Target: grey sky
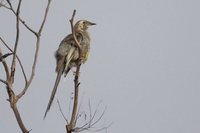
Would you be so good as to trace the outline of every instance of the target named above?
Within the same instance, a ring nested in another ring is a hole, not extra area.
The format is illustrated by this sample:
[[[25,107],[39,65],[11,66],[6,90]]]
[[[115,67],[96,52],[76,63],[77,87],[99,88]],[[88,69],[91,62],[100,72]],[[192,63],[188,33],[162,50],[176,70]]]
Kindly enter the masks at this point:
[[[83,108],[87,107],[88,100],[89,98],[94,109],[100,100],[102,100],[101,110],[106,104],[108,107],[103,123],[115,122],[108,130],[109,133],[200,133],[200,81],[200,65],[199,61],[200,53],[200,19],[199,15],[200,9],[200,1],[196,0],[128,0],[119,1],[113,0],[108,1],[104,0],[99,1],[89,0],[76,1],[62,0],[53,0],[43,34],[40,52],[40,56],[34,81],[26,94],[18,104],[23,119],[29,129],[33,129],[32,133],[41,133],[45,132],[52,133],[58,132],[62,133],[65,132],[64,125],[64,121],[59,111],[58,106],[55,100],[46,120],[42,120],[51,91],[56,77],[54,53],[60,42],[70,31],[70,25],[68,21],[72,15],[73,9],[77,9],[76,20],[81,19],[87,19],[97,23],[97,26],[91,27],[90,32],[92,37],[91,54],[89,61],[81,68],[81,96],[83,100]],[[1,91],[0,96],[0,132],[8,133],[15,132],[20,132],[16,121],[7,101],[7,95],[3,85],[0,84]],[[22,16],[28,24],[37,29],[43,15],[44,8],[46,5],[46,0],[41,0],[38,2],[24,0],[22,4]],[[28,73],[31,69],[30,65],[34,47],[33,38],[29,32],[23,28],[21,35],[19,54]],[[4,9],[0,8],[0,36],[4,38],[9,44],[13,43],[15,35],[14,15]],[[70,97],[73,85],[72,72],[69,77],[60,83],[56,97],[60,100],[65,112],[67,111]],[[22,78],[16,78],[16,85],[18,89],[23,86]],[[3,73],[1,64],[0,69],[0,77],[2,78]],[[105,133],[104,130],[99,133]],[[1,48],[4,46],[0,43]]]

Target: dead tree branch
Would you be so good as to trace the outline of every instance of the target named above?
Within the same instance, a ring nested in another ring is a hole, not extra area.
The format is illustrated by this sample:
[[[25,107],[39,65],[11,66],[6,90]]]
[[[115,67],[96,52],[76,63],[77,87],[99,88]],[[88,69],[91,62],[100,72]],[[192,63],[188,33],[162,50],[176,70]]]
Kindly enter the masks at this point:
[[[1,6],[9,10],[15,15],[17,15],[14,9],[13,8],[12,4],[11,4],[10,0],[5,0],[8,2],[4,4],[1,4]],[[20,14],[19,16],[19,21],[31,32],[35,35],[37,35],[37,32],[31,28],[31,27],[26,24],[24,20],[20,17]],[[8,4],[10,6],[5,6]]]
[[[12,55],[12,53],[8,53],[6,54],[5,54],[1,56],[0,57],[0,62],[4,59],[11,55]]]
[[[76,10],[74,10],[73,13],[72,18],[68,21],[70,21],[71,29],[72,34],[74,39],[76,43],[75,44],[77,45],[79,52],[79,59],[82,54],[81,47],[79,42],[76,36],[74,29],[74,23],[73,25],[75,14],[76,14]]]
[[[19,0],[19,1],[16,13],[16,37],[14,49],[13,54],[13,56],[11,68],[11,73],[10,78],[11,82],[14,82],[14,78],[16,65],[16,54],[18,46],[19,38],[20,29],[19,28],[19,17],[21,4],[22,0]]]
[[[67,123],[68,124],[69,123],[62,110],[59,100],[57,100],[57,101],[59,108],[60,111],[63,117]]]
[[[27,77],[24,69],[21,61],[17,54],[16,53],[16,57],[18,61],[23,74],[25,81],[25,85],[27,82]],[[12,52],[13,55],[14,52],[13,51],[5,41],[0,37],[1,42],[3,43],[10,52]]]
[[[89,101],[89,119],[88,121],[87,119],[85,120],[89,122],[87,122],[81,126],[80,127],[76,127],[74,130],[74,132],[81,132],[86,130],[91,131],[96,131],[96,132],[109,128],[112,124],[112,123],[107,126],[101,127],[103,128],[96,129],[96,127],[93,127],[96,125],[102,120],[104,115],[105,115],[105,112],[107,108],[106,106],[105,108],[102,113],[101,113],[99,117],[97,117],[97,113],[99,109],[99,107],[101,103],[101,101],[100,101],[97,106],[93,114],[92,115],[92,111],[91,106]],[[86,114],[86,118],[88,115],[88,114]],[[94,129],[96,130],[91,130]]]
[[[31,75],[26,85],[21,93],[17,95],[18,100],[19,99],[25,94],[33,79],[35,75],[35,71],[37,63],[39,50],[40,49],[40,45],[41,33],[43,29],[44,25],[46,21],[50,6],[52,0],[48,0],[47,7],[46,6],[44,17],[41,25],[38,32],[35,34],[37,38],[36,43],[36,47],[35,51],[33,64],[32,67]]]
[[[3,84],[7,85],[7,82],[5,80],[1,79],[0,78],[0,82],[5,83]]]
[[[79,78],[80,66],[82,65],[78,65],[76,71],[74,82],[74,100],[72,112],[70,123],[66,125],[67,133],[70,133],[74,131],[76,124],[77,113],[78,105],[78,101],[79,89],[80,81],[79,83]]]
[[[3,65],[6,75],[6,82],[9,78],[10,72],[9,68],[5,59],[2,59],[1,61]],[[0,49],[0,56],[4,56],[3,55],[1,48]]]
[[[25,23],[20,17],[20,9],[22,1],[23,0],[19,0],[16,11],[14,9],[10,1],[11,0],[6,0],[6,1],[9,6],[6,6],[6,4],[2,4],[1,2],[1,6],[5,7],[7,9],[11,10],[14,14],[16,18],[16,34],[15,41],[14,50],[11,49],[4,40],[0,37],[0,40],[6,47],[11,53],[3,55],[1,48],[0,50],[0,54],[1,62],[3,65],[6,75],[6,80],[0,79],[0,82],[6,84],[6,87],[9,99],[7,100],[10,102],[10,106],[13,111],[18,124],[20,128],[23,133],[28,133],[31,131],[28,131],[23,122],[21,116],[17,107],[17,102],[26,92],[32,82],[33,78],[34,78],[35,72],[38,56],[40,45],[41,34],[46,21],[50,5],[50,4],[52,0],[48,0],[43,19],[40,27],[38,31],[39,32],[36,32]],[[17,51],[19,43],[20,31],[20,22],[31,32],[36,36],[36,47],[33,61],[31,74],[29,79],[27,79],[23,66],[18,56],[17,55]],[[21,92],[17,95],[14,93],[14,89],[13,85],[15,76],[16,63],[16,59],[17,59],[19,63],[23,73],[25,81],[25,85]],[[12,54],[13,56],[11,63],[10,70],[5,58],[10,55],[8,54]]]
[[[81,64],[77,64],[77,67],[74,80],[74,101],[73,106],[72,113],[70,121],[70,123],[66,125],[66,127],[67,133],[70,133],[74,131],[76,124],[77,111],[78,107],[78,101],[79,87],[80,83],[79,80],[79,76]],[[79,52],[79,57],[81,53],[81,49],[80,44],[77,39],[74,31],[74,25],[73,23],[76,12],[76,10],[74,10],[72,17],[70,20],[72,34],[76,43],[75,44],[77,45]]]
[[[10,72],[6,61],[3,57],[3,59],[1,59],[1,64],[2,62],[6,75],[6,80],[1,79],[1,82],[5,83],[7,86],[7,81],[9,78]],[[0,49],[0,57],[4,56],[3,55],[1,48]]]
[[[85,123],[85,124],[80,127],[77,127],[77,121],[79,117],[78,100],[79,102],[79,87],[80,85],[79,76],[81,64],[77,64],[76,73],[75,72],[74,83],[74,97],[71,119],[70,118],[70,123],[66,125],[66,129],[67,133],[78,132],[84,131],[85,130],[89,130],[95,126],[93,125],[95,125],[101,120],[105,113],[106,109],[106,107],[103,111],[100,116],[96,119],[96,116],[98,108],[100,104],[100,102],[98,105],[93,115],[92,113],[90,103],[89,104],[89,113],[90,111],[89,117],[89,121]],[[79,59],[81,58],[80,56],[82,52],[81,49],[80,43],[76,37],[76,34],[74,30],[74,26],[73,23],[76,12],[76,10],[75,9],[70,20],[71,27],[71,31],[75,41],[75,43],[78,49],[79,53]],[[98,131],[109,128],[107,127],[103,127],[103,128],[96,130]],[[85,113],[85,120],[87,116]],[[80,115],[81,117],[81,114]],[[97,120],[94,120],[95,119]]]

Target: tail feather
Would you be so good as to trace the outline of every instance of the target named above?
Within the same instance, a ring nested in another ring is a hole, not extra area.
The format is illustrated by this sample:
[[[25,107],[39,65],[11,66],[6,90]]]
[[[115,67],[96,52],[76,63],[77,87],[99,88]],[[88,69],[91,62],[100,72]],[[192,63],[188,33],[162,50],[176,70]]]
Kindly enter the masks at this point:
[[[54,99],[56,91],[57,91],[57,88],[61,78],[62,73],[65,72],[65,76],[66,76],[70,69],[69,64],[73,58],[74,55],[73,54],[75,50],[75,47],[72,47],[68,53],[66,57],[64,57],[62,61],[59,63],[64,63],[60,65],[62,66],[58,66],[59,64],[58,62],[57,65],[56,71],[58,70],[57,78],[56,79],[53,90],[51,94],[49,102],[47,106],[46,113],[45,111],[44,120],[47,114],[50,109],[52,103]]]
[[[53,90],[51,94],[49,102],[47,106],[46,113],[45,111],[44,120],[48,112],[49,111],[55,96],[57,89],[59,83],[63,72],[63,66],[62,69],[61,69],[58,71],[56,79]]]

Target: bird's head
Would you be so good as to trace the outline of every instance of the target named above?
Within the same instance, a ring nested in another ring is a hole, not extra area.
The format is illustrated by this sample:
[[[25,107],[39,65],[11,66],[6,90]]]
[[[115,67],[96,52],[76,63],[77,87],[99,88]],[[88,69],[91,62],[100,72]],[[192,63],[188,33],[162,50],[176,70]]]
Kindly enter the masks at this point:
[[[96,25],[96,24],[86,20],[80,20],[75,24],[74,29],[75,31],[79,32],[83,32],[87,30],[89,26]]]

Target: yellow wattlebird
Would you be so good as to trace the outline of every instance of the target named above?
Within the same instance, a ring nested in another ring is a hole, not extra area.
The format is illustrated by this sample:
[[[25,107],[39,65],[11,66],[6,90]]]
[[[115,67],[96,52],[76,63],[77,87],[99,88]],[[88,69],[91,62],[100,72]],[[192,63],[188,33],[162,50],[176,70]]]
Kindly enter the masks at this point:
[[[62,75],[64,72],[64,76],[66,76],[69,71],[72,67],[76,67],[78,63],[79,64],[84,63],[87,59],[89,55],[90,45],[90,38],[89,34],[87,30],[89,26],[93,25],[97,25],[96,24],[86,20],[79,20],[74,26],[74,32],[78,41],[80,44],[81,51],[81,55],[79,56],[79,51],[77,47],[76,43],[72,34],[70,34],[63,39],[60,44],[55,54],[56,62],[57,64],[56,69],[57,75],[53,90],[51,94],[49,102],[45,113],[44,118],[46,117],[47,113],[50,109],[52,103],[55,96],[56,91]]]

